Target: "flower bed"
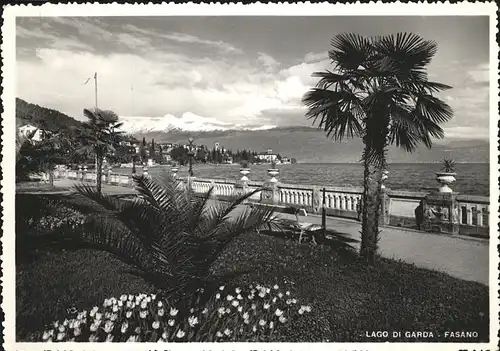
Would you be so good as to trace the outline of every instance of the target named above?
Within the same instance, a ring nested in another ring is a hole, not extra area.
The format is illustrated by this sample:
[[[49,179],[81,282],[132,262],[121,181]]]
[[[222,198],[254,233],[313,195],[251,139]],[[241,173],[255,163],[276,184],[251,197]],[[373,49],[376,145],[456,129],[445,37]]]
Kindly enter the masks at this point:
[[[271,288],[258,285],[254,288],[251,284],[248,289],[236,288],[227,292],[224,286],[203,306],[196,305],[188,311],[179,310],[154,294],[124,295],[117,299],[113,297],[105,300],[102,307],[93,307],[90,311],[84,310],[63,321],[55,321],[50,328],[34,338],[49,342],[125,342],[138,342],[227,341],[264,341],[283,325],[312,310],[310,306],[299,306],[296,298],[292,297],[290,291],[281,292],[276,284]]]

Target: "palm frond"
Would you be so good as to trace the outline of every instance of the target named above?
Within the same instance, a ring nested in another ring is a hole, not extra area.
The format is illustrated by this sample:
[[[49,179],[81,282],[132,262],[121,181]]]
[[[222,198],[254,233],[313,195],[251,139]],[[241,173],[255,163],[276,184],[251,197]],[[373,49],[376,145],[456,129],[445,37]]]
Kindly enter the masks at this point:
[[[332,48],[329,52],[329,56],[339,70],[357,70],[360,66],[367,65],[367,63],[370,59],[373,53],[373,47],[371,42],[369,39],[354,33],[343,33],[335,36],[331,41]]]

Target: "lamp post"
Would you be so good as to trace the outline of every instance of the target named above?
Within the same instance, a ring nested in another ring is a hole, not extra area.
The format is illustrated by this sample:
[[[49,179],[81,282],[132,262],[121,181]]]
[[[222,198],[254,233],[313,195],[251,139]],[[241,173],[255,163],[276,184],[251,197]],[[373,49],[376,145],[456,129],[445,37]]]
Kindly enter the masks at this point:
[[[193,144],[194,140],[191,136],[188,140],[189,144],[189,149],[188,153],[189,159],[189,176],[192,177],[193,177],[192,160],[194,156],[194,146]]]

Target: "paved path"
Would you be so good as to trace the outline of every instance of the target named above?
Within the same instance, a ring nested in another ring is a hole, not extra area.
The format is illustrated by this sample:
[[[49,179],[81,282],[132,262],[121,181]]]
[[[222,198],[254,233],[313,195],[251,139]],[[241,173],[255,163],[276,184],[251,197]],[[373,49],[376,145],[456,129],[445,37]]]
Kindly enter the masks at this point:
[[[382,256],[388,258],[400,259],[408,263],[412,263],[420,267],[440,271],[461,279],[479,282],[489,286],[489,241],[463,238],[437,234],[433,234],[393,227],[383,227],[380,236],[379,251]],[[359,241],[360,235],[360,222],[351,220],[327,217],[327,227]],[[103,185],[103,192],[110,194],[130,194],[135,191],[131,188]],[[301,217],[301,221],[316,224],[321,224],[321,216],[310,215],[306,217]],[[62,179],[56,181],[54,185],[62,187],[72,187],[76,182],[72,180]],[[294,216],[280,214],[281,217],[294,219]]]

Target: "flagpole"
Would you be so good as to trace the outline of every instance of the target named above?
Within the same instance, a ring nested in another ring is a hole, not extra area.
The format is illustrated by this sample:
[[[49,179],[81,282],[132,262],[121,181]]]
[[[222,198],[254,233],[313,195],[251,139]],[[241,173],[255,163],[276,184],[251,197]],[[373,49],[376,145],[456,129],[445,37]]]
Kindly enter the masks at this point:
[[[95,90],[95,106],[96,114],[98,109],[97,91],[97,73],[96,71],[94,76]],[[96,154],[95,160],[96,178],[96,185],[98,182],[97,176],[98,174],[98,170],[97,172],[98,164],[97,156]]]
[[[97,73],[96,71],[94,76],[95,84],[95,105],[96,111],[98,107],[97,98]]]

